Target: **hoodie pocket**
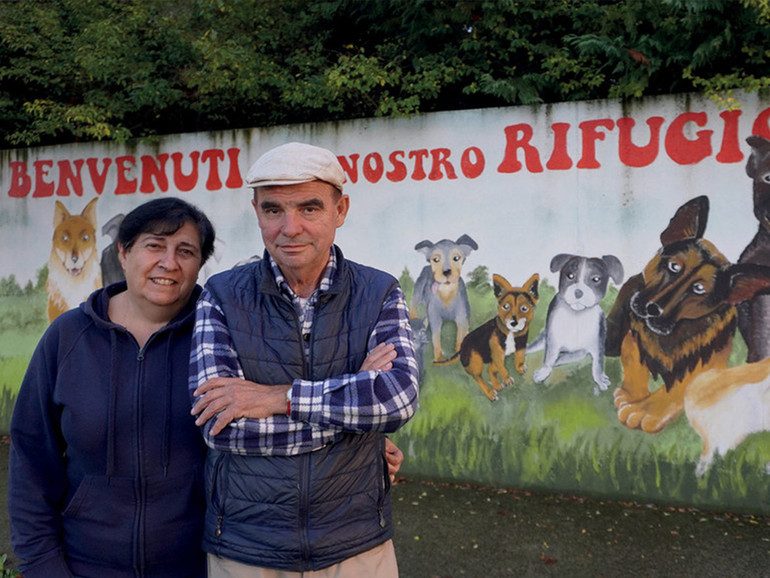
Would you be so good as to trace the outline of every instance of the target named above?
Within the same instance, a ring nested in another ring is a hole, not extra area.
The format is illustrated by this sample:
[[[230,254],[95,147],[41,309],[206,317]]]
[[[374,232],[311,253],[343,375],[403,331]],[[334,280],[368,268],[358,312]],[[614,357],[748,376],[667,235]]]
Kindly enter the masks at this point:
[[[137,493],[132,479],[101,476],[85,476],[62,513],[62,520],[67,553],[71,557],[104,565],[128,566],[132,564],[132,545],[133,527],[137,511]]]
[[[202,463],[198,468],[173,477],[155,477],[148,481],[147,486],[143,528],[144,546],[143,550],[148,564],[155,565],[183,565],[199,551],[203,532],[203,524],[205,508],[205,496],[203,487]]]
[[[86,476],[78,486],[75,492],[61,514],[65,517],[76,517],[87,498],[93,477],[91,476]]]

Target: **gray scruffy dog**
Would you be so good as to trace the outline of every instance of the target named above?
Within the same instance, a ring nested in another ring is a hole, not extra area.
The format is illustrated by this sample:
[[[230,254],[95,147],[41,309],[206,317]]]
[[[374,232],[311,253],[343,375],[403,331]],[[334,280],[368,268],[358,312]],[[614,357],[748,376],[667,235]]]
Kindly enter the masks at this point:
[[[431,332],[434,352],[434,361],[440,361],[446,358],[441,347],[441,328],[444,321],[454,321],[457,326],[456,344],[455,351],[459,351],[460,345],[469,330],[470,309],[465,284],[461,277],[461,270],[467,256],[474,250],[478,249],[476,242],[470,237],[464,234],[455,241],[443,239],[434,244],[427,239],[415,244],[415,250],[423,253],[429,264],[423,268],[416,282],[410,309],[412,317],[419,317],[418,306],[425,306],[428,323]]]

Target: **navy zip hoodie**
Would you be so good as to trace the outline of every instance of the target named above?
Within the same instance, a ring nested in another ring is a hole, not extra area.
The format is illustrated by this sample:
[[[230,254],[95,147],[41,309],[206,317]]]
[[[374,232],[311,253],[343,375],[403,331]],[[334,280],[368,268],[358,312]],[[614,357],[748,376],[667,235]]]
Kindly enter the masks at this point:
[[[205,576],[205,558],[200,548],[204,510],[202,467],[205,447],[193,420],[187,384],[190,344],[199,286],[183,311],[140,348],[131,334],[107,319],[108,298],[126,289],[123,282],[95,292],[80,307],[64,313],[50,325],[35,350],[16,401],[11,424],[11,445],[8,501],[11,520],[11,540],[25,578],[90,577],[154,577],[173,578]]]

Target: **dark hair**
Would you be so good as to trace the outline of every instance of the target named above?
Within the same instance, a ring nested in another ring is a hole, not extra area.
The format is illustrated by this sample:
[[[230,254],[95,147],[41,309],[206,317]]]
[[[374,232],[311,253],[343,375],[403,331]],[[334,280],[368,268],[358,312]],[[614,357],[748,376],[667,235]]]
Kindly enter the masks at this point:
[[[189,203],[178,198],[170,197],[162,197],[142,204],[132,210],[123,219],[118,230],[118,241],[125,250],[129,250],[139,236],[145,233],[150,233],[163,236],[172,235],[178,231],[185,223],[191,223],[198,229],[201,245],[201,266],[205,263],[212,254],[214,249],[215,233],[213,225],[205,214],[196,207]]]

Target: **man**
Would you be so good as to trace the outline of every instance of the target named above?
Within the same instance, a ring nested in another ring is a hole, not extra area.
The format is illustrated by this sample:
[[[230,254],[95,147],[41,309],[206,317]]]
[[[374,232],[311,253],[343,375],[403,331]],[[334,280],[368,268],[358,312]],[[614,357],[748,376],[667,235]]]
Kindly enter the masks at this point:
[[[344,173],[334,153],[304,143],[289,143],[268,151],[250,168],[246,181],[254,192],[252,201],[266,250],[263,259],[211,277],[199,301],[191,362],[190,386],[196,399],[193,409],[210,450],[206,463],[207,509],[204,548],[208,553],[210,578],[227,577],[299,576],[310,570],[316,576],[392,578],[398,574],[392,542],[388,475],[384,457],[384,433],[393,432],[409,420],[417,408],[418,376],[405,298],[395,278],[387,273],[346,260],[334,242],[336,230],[346,221],[350,198],[342,192]]]

